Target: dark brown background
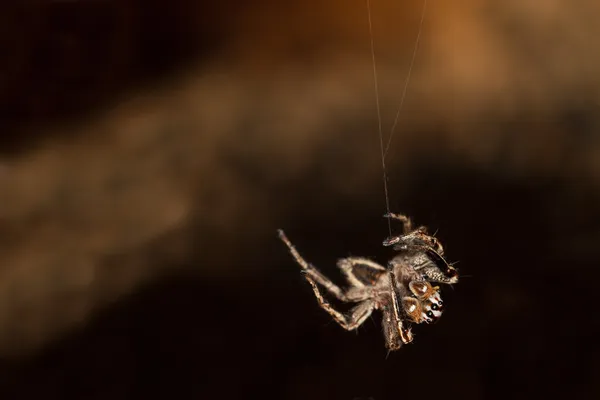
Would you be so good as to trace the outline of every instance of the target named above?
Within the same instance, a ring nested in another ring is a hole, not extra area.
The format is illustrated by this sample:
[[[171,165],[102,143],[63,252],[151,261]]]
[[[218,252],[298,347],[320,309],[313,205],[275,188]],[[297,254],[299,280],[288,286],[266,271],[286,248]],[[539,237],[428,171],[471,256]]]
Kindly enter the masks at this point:
[[[309,399],[478,398],[598,398],[600,394],[600,319],[596,305],[600,228],[600,48],[598,44],[600,7],[592,0],[554,2],[465,0],[430,2],[415,69],[388,158],[392,210],[405,213],[436,231],[464,278],[443,296],[449,308],[436,326],[415,327],[415,343],[387,356],[376,315],[354,334],[341,330],[317,306],[309,287],[274,232],[281,226],[309,260],[336,279],[335,259],[356,254],[384,262],[393,254],[379,245],[387,233],[373,85],[365,1],[240,1],[210,2],[114,0],[4,2],[0,11],[0,223],[0,397],[4,399],[247,398]],[[388,136],[406,76],[422,2],[372,0],[384,133]]]

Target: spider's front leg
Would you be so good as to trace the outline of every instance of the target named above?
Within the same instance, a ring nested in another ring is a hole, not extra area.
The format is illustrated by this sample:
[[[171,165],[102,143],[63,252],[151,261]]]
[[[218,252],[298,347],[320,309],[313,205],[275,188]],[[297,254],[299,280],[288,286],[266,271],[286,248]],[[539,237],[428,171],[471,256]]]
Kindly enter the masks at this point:
[[[393,219],[402,222],[403,226],[403,235],[391,236],[384,240],[383,245],[386,246],[396,245],[402,241],[403,237],[405,237],[414,231],[411,219],[404,215],[393,213],[386,213],[383,218]],[[422,226],[416,229],[424,234],[426,232],[426,228]]]
[[[389,307],[382,308],[382,325],[386,346],[390,351],[398,350],[402,346],[403,342],[398,331],[397,324],[392,311]]]
[[[403,324],[403,318],[404,313],[401,307],[396,290],[397,284],[395,275],[393,271],[389,271],[389,278],[391,302],[391,319],[390,323],[395,323],[396,327],[397,333],[400,337],[403,343],[407,344],[412,342],[413,338],[412,333],[410,327]],[[389,317],[388,315],[384,315],[384,318]]]
[[[444,250],[439,240],[433,236],[428,234],[426,226],[420,226],[415,229],[412,228],[412,224],[409,218],[403,215],[389,213],[384,215],[384,217],[400,220],[404,223],[404,234],[389,237],[383,241],[383,246],[393,246],[394,250],[401,251],[405,250],[424,251],[433,250],[433,252],[437,253],[438,258],[444,254]]]
[[[404,215],[400,214],[392,213],[385,213],[384,218],[387,218],[397,220],[403,223],[403,233],[406,234],[412,231],[413,230],[412,226],[412,222],[410,218]]]
[[[347,302],[348,299],[345,293],[336,285],[302,257],[290,241],[282,230],[278,230],[278,234],[280,238],[287,246],[290,252],[296,261],[301,267],[305,274],[305,278],[312,284],[316,283],[322,286],[331,294],[341,301]]]

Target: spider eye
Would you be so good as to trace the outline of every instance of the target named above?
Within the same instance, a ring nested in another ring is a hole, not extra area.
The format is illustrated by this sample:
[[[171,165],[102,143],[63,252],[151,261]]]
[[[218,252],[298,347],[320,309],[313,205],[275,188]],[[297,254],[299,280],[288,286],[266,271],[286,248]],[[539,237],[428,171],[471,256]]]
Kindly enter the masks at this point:
[[[431,309],[434,310],[434,311],[439,309],[438,305],[434,303],[433,305],[432,303]]]
[[[421,305],[418,300],[412,297],[407,296],[402,299],[404,309],[406,313],[413,321],[418,322],[419,319],[418,316],[421,315],[422,310],[421,309]]]
[[[432,311],[431,310],[427,312],[426,315],[430,318],[434,318],[434,315]]]
[[[409,288],[414,295],[421,299],[426,298],[432,295],[433,289],[429,283],[425,281],[411,281],[409,284]]]

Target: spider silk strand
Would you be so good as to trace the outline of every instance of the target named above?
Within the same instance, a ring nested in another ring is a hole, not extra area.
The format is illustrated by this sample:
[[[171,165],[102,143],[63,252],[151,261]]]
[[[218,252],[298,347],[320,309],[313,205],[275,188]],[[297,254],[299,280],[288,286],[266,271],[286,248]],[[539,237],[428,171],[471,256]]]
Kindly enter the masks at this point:
[[[377,69],[374,43],[374,39],[370,0],[366,0],[370,40],[370,44],[373,72],[374,85],[378,123],[378,130],[380,142],[381,157],[383,174],[384,191],[385,197],[386,209],[388,216],[390,213],[390,206],[388,184],[387,170],[385,160],[390,147],[395,130],[399,120],[399,116],[404,104],[406,98],[407,92],[418,50],[425,17],[427,9],[427,0],[423,0],[423,5],[417,34],[411,60],[409,66],[400,101],[386,146],[384,146],[379,89]],[[390,217],[388,218],[388,228],[390,237],[392,236],[391,223]]]
[[[399,120],[399,116],[405,100],[413,68],[418,50],[424,21],[426,13],[427,7],[427,0],[424,0],[419,25],[417,36],[416,38],[412,56],[408,71],[403,90],[400,103],[398,108],[396,114],[390,133],[387,144],[384,151],[383,157],[387,156],[395,129]]]
[[[377,70],[375,53],[374,42],[374,38],[372,24],[371,9],[370,0],[366,0],[367,5],[370,40],[370,44],[372,61],[376,105],[378,121],[378,130],[380,141],[381,158],[382,162],[383,176],[384,190],[387,214],[390,214],[389,197],[387,182],[387,175],[385,161],[384,143],[383,136],[381,112]],[[389,236],[392,237],[391,224],[391,219],[387,217],[388,224]]]

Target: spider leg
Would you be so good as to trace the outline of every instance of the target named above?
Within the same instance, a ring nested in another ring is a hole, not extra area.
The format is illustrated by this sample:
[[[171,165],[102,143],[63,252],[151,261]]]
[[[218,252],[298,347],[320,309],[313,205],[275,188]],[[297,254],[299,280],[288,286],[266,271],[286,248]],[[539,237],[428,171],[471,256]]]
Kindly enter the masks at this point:
[[[374,285],[379,278],[386,270],[386,268],[375,262],[366,258],[355,257],[346,258],[340,259],[337,264],[338,268],[345,274],[347,279],[352,286],[357,287],[363,287],[366,285]],[[359,270],[355,268],[359,266],[367,267],[363,270]]]
[[[324,298],[315,282],[308,275],[306,278],[311,285],[318,302],[321,307],[330,314],[333,319],[343,328],[349,331],[358,328],[372,313],[375,307],[375,302],[371,300],[366,300],[360,303],[352,309],[349,315],[346,315],[334,309]]]
[[[389,212],[391,213],[387,213],[383,216],[386,218],[397,220],[403,223],[403,230],[404,234],[411,232],[413,230],[412,226],[412,222],[410,218],[404,215],[393,213]]]
[[[390,277],[389,281],[390,283],[391,303],[391,307],[393,319],[396,325],[397,331],[403,343],[407,344],[413,341],[413,337],[409,326],[404,326],[402,317],[403,315],[403,311],[401,311],[400,304],[398,300],[398,296],[396,292],[396,287],[397,285],[395,275],[393,271],[389,271]]]
[[[390,246],[395,245],[394,250],[403,250],[408,245],[415,242],[415,240],[419,240],[423,236],[431,237],[427,233],[427,228],[424,226],[420,226],[414,229],[410,218],[404,215],[392,213],[388,213],[383,216],[390,219],[398,220],[403,223],[403,232],[401,235],[391,236],[384,240],[383,245],[386,246]]]
[[[382,324],[384,336],[387,348],[392,351],[397,350],[401,347],[403,343],[398,332],[397,325],[395,321],[394,315],[390,308],[386,307],[381,311],[383,311]]]
[[[279,229],[278,233],[280,238],[287,246],[290,252],[296,261],[301,267],[305,274],[305,278],[312,284],[317,283],[322,286],[331,294],[341,301],[347,302],[348,300],[346,295],[339,286],[335,285],[330,279],[325,276],[311,264],[306,261],[299,253],[294,246],[289,240],[283,231]]]

